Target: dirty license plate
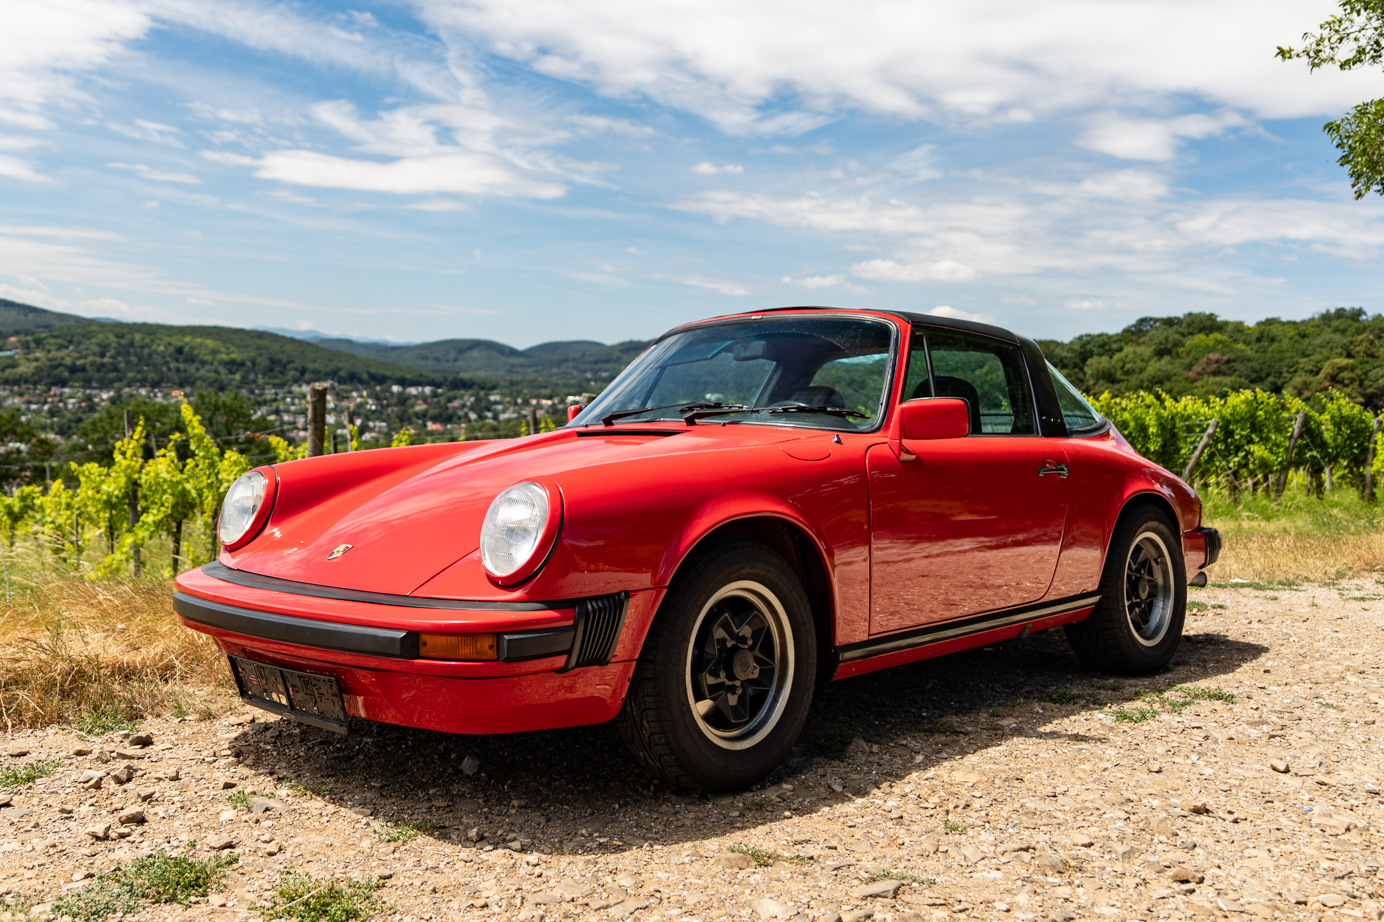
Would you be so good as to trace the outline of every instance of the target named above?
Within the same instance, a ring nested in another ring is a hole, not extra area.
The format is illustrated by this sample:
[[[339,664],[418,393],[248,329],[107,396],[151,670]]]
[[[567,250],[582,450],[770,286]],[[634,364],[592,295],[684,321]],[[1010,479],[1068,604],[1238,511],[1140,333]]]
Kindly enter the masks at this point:
[[[250,704],[310,725],[342,734],[347,733],[349,724],[338,682],[334,677],[310,674],[267,665],[232,655],[229,660],[242,697]]]

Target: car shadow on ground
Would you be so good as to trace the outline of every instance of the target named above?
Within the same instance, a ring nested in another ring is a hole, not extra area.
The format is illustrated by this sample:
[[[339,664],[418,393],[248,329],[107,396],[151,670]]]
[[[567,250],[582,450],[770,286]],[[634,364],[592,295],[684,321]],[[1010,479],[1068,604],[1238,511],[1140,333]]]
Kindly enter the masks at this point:
[[[940,769],[1014,735],[1042,737],[1075,747],[1102,742],[1103,722],[1084,735],[1045,729],[1054,721],[1084,712],[1124,710],[1123,720],[1153,719],[1148,693],[1214,678],[1266,654],[1269,648],[1210,633],[1189,633],[1169,668],[1152,678],[1118,679],[1083,671],[1058,630],[829,684],[818,690],[803,739],[785,764],[757,790],[713,798],[671,790],[633,759],[613,725],[499,736],[469,737],[357,722],[346,738],[266,715],[238,735],[231,748],[247,767],[273,776],[283,783],[371,817],[382,839],[424,834],[449,847],[534,849],[559,854],[595,854],[653,845],[684,845],[712,836],[748,831],[783,817],[786,809],[803,816],[919,773]]]

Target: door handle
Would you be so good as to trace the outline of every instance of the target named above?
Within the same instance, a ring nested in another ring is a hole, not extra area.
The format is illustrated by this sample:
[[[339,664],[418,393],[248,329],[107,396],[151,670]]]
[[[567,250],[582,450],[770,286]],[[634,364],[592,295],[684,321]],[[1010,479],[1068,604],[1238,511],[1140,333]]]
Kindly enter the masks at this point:
[[[1057,474],[1060,479],[1067,479],[1069,472],[1068,466],[1064,464],[1057,464],[1052,466],[1042,467],[1038,468],[1038,474],[1041,476],[1052,474]]]

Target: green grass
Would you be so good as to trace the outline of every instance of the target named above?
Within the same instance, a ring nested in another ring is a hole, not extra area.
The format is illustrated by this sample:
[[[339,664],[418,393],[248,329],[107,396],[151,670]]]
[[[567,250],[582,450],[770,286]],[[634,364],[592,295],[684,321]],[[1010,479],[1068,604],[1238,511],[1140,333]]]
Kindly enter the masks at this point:
[[[968,827],[967,824],[959,823],[948,819],[943,822],[942,827],[945,832],[951,834],[959,834],[965,832]]]
[[[39,902],[37,895],[30,893],[20,893],[5,897],[0,897],[0,913],[9,912],[17,916],[27,915],[32,906]]]
[[[778,861],[786,861],[799,864],[808,864],[814,862],[813,858],[803,855],[796,855],[788,856],[776,851],[772,851],[750,846],[737,844],[730,847],[730,852],[746,855],[754,860],[758,867],[767,867]]]
[[[969,732],[961,729],[952,724],[943,722],[935,722],[924,727],[918,730],[920,733],[932,735],[964,736],[968,736]]]
[[[264,796],[269,796],[256,791],[235,790],[227,794],[227,800],[234,807],[246,810],[250,810],[250,801],[254,798]]]
[[[47,761],[31,761],[14,768],[7,769],[0,773],[0,789],[5,789],[27,784],[35,780],[52,775],[63,760],[59,758]]]
[[[407,821],[399,823],[386,823],[375,827],[375,834],[378,839],[386,842],[405,843],[419,836],[436,832],[444,828],[443,824],[432,822],[422,822],[418,823]]]
[[[384,885],[376,879],[343,881],[331,878],[316,878],[300,872],[285,871],[274,888],[268,905],[253,907],[261,911],[265,919],[292,919],[296,922],[349,922],[366,919],[370,915],[385,908],[375,892]]]
[[[53,903],[53,915],[70,917],[78,922],[98,922],[112,915],[137,913],[143,903],[188,905],[192,900],[205,897],[224,875],[225,868],[238,861],[237,855],[220,855],[202,859],[160,852],[148,858],[138,858],[118,866],[85,887],[59,896]]]
[[[93,705],[86,708],[73,719],[71,727],[84,737],[95,737],[118,731],[137,731],[140,726],[140,720],[132,717],[126,709],[116,705]]]
[[[1076,704],[1103,705],[1104,701],[1099,696],[1092,693],[1083,693],[1066,690],[1059,690],[1038,696],[1038,700],[1053,704],[1066,705]]]
[[[1176,714],[1201,701],[1214,701],[1232,704],[1236,699],[1234,694],[1215,687],[1210,688],[1187,686],[1178,686],[1169,689],[1142,692],[1135,696],[1138,707],[1116,709],[1112,715],[1117,722],[1141,723],[1153,719],[1163,712]]]
[[[1318,703],[1321,707],[1336,711],[1344,711],[1345,709],[1341,706],[1325,701],[1318,701]]]
[[[1219,603],[1207,603],[1194,600],[1190,600],[1186,602],[1186,609],[1191,612],[1203,613],[1209,610],[1220,609],[1225,609],[1226,605]]]
[[[175,903],[186,906],[194,898],[205,897],[213,886],[224,876],[225,869],[239,860],[237,854],[217,855],[202,860],[182,855],[171,855],[161,852],[148,858],[137,858],[110,872],[105,878],[127,889],[139,899],[154,903]]]
[[[936,879],[923,877],[891,870],[882,870],[869,875],[862,879],[867,883],[888,879],[903,881],[928,886],[937,884]]]

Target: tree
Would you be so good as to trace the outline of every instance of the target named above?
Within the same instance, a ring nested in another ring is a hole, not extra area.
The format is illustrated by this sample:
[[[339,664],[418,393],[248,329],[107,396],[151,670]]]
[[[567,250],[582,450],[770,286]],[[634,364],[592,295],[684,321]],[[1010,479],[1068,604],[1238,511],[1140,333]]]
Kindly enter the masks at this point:
[[[1325,66],[1334,66],[1344,71],[1366,66],[1384,66],[1384,0],[1341,0],[1341,14],[1331,16],[1320,27],[1320,33],[1304,33],[1302,48],[1278,47],[1277,56],[1285,61],[1300,58],[1306,59],[1312,71]],[[1384,98],[1360,103],[1342,118],[1326,123],[1324,130],[1342,153],[1337,163],[1348,170],[1356,200],[1373,190],[1384,196]]]

